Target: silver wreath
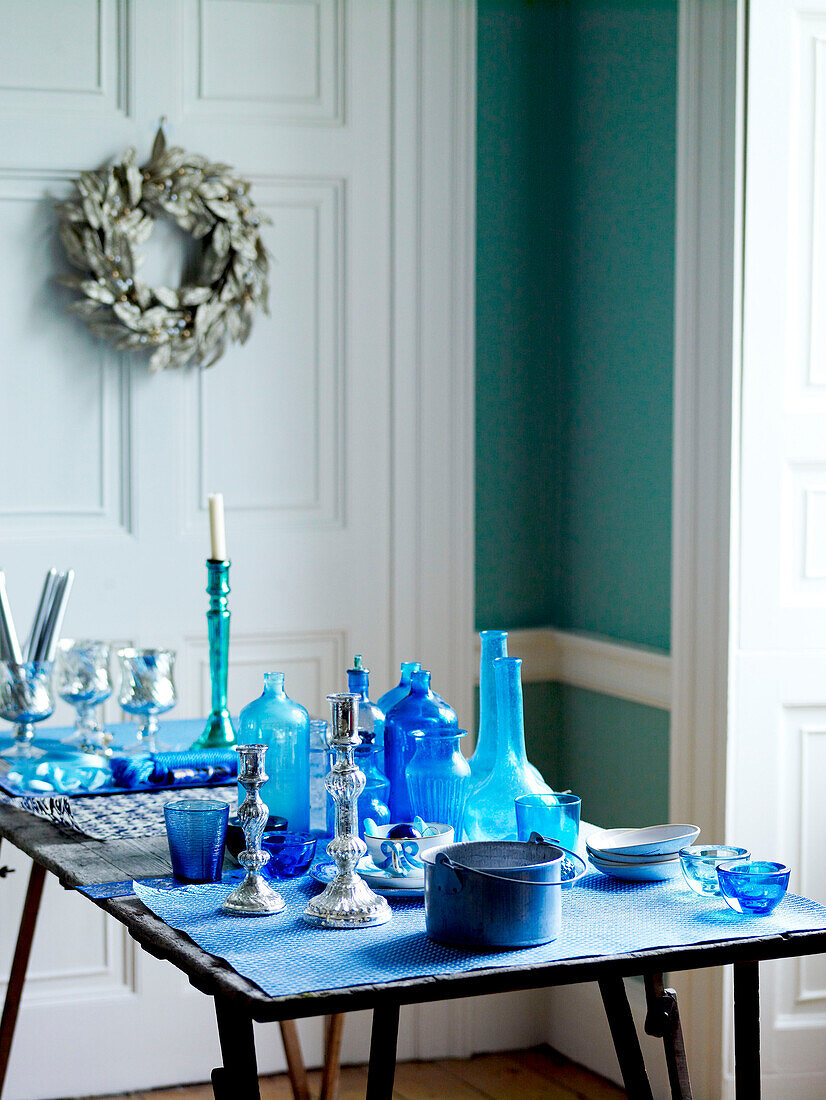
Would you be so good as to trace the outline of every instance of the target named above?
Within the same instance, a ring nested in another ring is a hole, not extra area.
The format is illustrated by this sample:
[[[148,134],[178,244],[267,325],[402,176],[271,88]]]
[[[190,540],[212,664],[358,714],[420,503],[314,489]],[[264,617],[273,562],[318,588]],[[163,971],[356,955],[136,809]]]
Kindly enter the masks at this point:
[[[257,308],[268,314],[268,257],[260,236],[260,227],[271,220],[255,207],[249,196],[250,183],[235,175],[232,168],[167,144],[160,129],[149,161],[139,169],[134,148],[127,149],[119,164],[80,174],[73,197],[58,205],[59,234],[68,258],[82,274],[59,276],[61,282],[83,295],[68,308],[83,319],[93,333],[111,342],[116,349],[152,349],[149,366],[152,371],[189,365],[209,367],[224,353],[228,341],[247,342]],[[183,230],[204,243],[192,281],[178,287],[149,287],[138,275],[143,259],[140,248],[150,236],[156,218],[169,215]]]

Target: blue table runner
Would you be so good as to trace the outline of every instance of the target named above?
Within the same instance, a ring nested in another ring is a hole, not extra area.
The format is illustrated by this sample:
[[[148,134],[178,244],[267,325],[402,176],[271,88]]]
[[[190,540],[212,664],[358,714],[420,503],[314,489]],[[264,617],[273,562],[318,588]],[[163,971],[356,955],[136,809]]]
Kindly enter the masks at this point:
[[[511,951],[484,951],[440,945],[426,938],[423,901],[416,899],[392,901],[392,922],[379,928],[329,931],[312,928],[301,919],[307,900],[322,888],[308,878],[276,884],[287,905],[282,913],[269,917],[240,917],[222,913],[221,905],[233,883],[158,889],[140,881],[133,884],[134,892],[146,907],[172,927],[182,931],[207,952],[222,959],[272,997],[420,977],[453,974],[478,969],[537,964],[557,960],[611,955],[634,951],[808,930],[826,930],[826,908],[808,899],[789,894],[770,917],[737,916],[721,899],[705,899],[693,893],[679,880],[662,883],[627,883],[593,872],[563,892],[562,935],[551,944]]]

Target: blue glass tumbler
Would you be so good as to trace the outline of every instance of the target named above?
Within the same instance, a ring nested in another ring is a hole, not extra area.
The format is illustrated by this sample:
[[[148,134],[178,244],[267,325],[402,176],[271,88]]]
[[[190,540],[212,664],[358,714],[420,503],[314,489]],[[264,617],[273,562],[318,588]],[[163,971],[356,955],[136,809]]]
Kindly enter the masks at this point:
[[[430,824],[452,825],[456,837],[461,837],[465,805],[469,793],[471,773],[470,765],[459,749],[460,741],[467,735],[465,730],[448,728],[426,731],[410,731],[415,747],[407,772],[408,789],[414,813]]]
[[[164,805],[164,813],[174,878],[185,883],[221,882],[225,841],[229,814],[229,804],[213,799],[176,799]]]
[[[515,806],[517,825],[517,833],[519,841],[528,841],[532,833],[536,832],[545,838],[555,841],[568,850],[575,851],[579,834],[581,801],[579,796],[567,793],[552,793],[548,794],[527,794],[516,797]]]

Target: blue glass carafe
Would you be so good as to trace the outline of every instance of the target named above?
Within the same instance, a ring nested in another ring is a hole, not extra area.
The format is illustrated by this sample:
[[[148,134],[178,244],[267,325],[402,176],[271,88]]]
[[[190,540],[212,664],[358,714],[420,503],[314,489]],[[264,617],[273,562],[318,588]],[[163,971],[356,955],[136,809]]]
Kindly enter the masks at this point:
[[[244,707],[240,714],[238,744],[263,743],[268,745],[264,763],[268,779],[259,792],[271,815],[286,817],[289,831],[300,832],[309,830],[309,776],[310,722],[308,710],[285,695],[283,672],[271,672],[264,675],[264,690],[261,696]],[[247,793],[239,787],[239,803]]]
[[[529,764],[526,756],[521,678],[521,659],[502,657],[493,660],[497,707],[496,757],[490,774],[480,785],[472,790],[465,807],[464,830],[468,840],[517,840],[517,829],[515,811],[515,798],[523,794],[552,793],[551,789]]]
[[[409,694],[411,675],[421,667],[419,662],[401,662],[401,676],[399,684],[385,692],[378,700],[377,704],[385,716],[392,707],[404,697]]]
[[[411,734],[415,741],[415,751],[407,770],[407,782],[413,811],[427,823],[452,825],[456,840],[461,839],[464,811],[470,785],[471,769],[460,749],[460,742],[466,735],[466,731],[452,728],[439,728],[426,733],[414,730]]]
[[[384,766],[384,740],[385,712],[369,698],[369,670],[363,666],[361,654],[356,654],[353,667],[347,670],[348,684],[348,692],[359,695],[359,732],[363,740],[369,741],[375,747],[379,769]]]
[[[358,832],[360,837],[364,838],[364,821],[371,817],[378,826],[390,823],[390,813],[388,802],[390,783],[387,777],[381,771],[378,763],[379,755],[377,748],[369,739],[363,738],[362,743],[354,748],[354,761],[365,777],[365,786],[358,799],[357,806]],[[326,829],[328,835],[334,835],[335,819],[335,804],[328,792],[326,811]],[[332,767],[335,755],[331,752],[329,758],[329,766]]]
[[[442,699],[432,691],[430,686],[431,672],[420,668],[412,673],[409,693],[392,707],[385,717],[385,769],[390,782],[390,809],[392,822],[407,822],[412,820],[413,814],[407,786],[406,771],[415,750],[415,741],[410,735],[413,730],[421,731],[426,734],[442,727],[458,728],[458,719],[455,711]]]
[[[507,657],[507,632],[498,630],[486,630],[479,633],[481,645],[479,688],[479,721],[476,748],[470,759],[471,775],[471,785],[474,790],[490,775],[496,759],[498,730],[497,713],[497,702],[493,662],[500,657]],[[541,774],[529,761],[528,766],[540,783],[545,783]]]

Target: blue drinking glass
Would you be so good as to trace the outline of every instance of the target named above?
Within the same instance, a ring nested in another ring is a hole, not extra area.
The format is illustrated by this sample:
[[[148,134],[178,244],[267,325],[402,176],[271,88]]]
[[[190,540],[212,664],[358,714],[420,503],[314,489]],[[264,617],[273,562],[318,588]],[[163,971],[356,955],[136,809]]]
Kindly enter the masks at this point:
[[[721,864],[716,868],[722,895],[729,907],[743,915],[767,915],[773,911],[786,894],[790,876],[790,867],[774,861],[752,861],[734,860]]]
[[[579,796],[567,793],[552,793],[548,794],[529,794],[518,796],[515,800],[518,840],[528,841],[532,833],[536,832],[547,839],[555,840],[563,847],[571,851],[575,851],[579,833],[581,800]]]
[[[187,883],[221,882],[225,841],[229,814],[229,804],[213,799],[176,799],[164,805],[164,814],[174,877],[178,880]]]
[[[262,870],[263,874],[273,880],[281,880],[293,878],[303,874],[308,870],[315,853],[317,837],[309,833],[269,832],[262,835],[261,846],[271,857]]]

